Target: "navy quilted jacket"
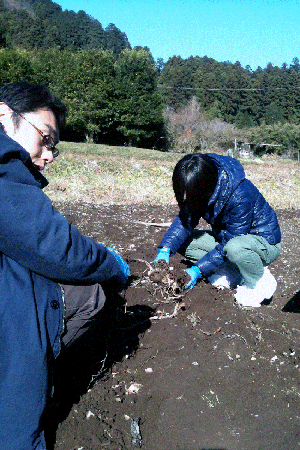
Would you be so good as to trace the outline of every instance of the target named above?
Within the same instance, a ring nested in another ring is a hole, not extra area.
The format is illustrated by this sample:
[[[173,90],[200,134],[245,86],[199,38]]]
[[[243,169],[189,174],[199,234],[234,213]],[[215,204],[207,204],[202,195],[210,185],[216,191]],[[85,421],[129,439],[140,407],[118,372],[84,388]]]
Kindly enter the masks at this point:
[[[58,283],[69,284],[92,284],[122,277],[118,263],[106,247],[83,235],[52,207],[50,200],[41,189],[48,183],[43,175],[32,165],[29,153],[1,131],[0,136],[0,450],[39,450],[46,449],[40,421],[51,386],[49,378],[49,363],[59,352],[63,318],[62,292]]]
[[[275,245],[281,241],[281,234],[276,214],[255,186],[245,178],[245,172],[240,162],[230,157],[210,153],[209,156],[218,168],[218,181],[215,190],[208,203],[208,210],[202,217],[211,225],[214,236],[218,243],[215,248],[197,262],[197,266],[202,274],[206,276],[215,271],[224,260],[224,247],[229,240],[236,236],[249,234],[253,234],[264,237],[270,244]],[[186,218],[180,211],[160,243],[159,248],[166,247],[170,248],[171,254],[175,254],[190,234],[196,224],[191,225],[191,218]]]

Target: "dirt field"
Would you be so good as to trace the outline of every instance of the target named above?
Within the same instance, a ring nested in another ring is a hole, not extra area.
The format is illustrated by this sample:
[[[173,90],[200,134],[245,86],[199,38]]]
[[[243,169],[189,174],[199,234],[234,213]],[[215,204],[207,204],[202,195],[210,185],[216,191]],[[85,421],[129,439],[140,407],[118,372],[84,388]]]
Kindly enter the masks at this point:
[[[171,288],[167,290],[149,278],[147,262],[152,261],[156,254],[156,248],[166,229],[151,226],[139,225],[138,221],[171,222],[176,212],[175,207],[118,206],[97,206],[90,204],[65,204],[55,204],[82,233],[110,246],[114,245],[129,262],[132,274],[129,287],[118,294],[107,285],[108,300],[99,324],[82,342],[58,360],[55,401],[49,415],[51,422],[48,439],[53,450],[128,450],[141,447],[147,450],[289,450],[300,448],[299,376],[300,360],[299,344],[300,332],[299,315],[300,309],[299,242],[300,211],[277,211],[283,235],[282,256],[269,267],[279,283],[271,304],[255,309],[240,308],[234,301],[233,293],[228,290],[219,290],[202,281],[183,297],[175,297],[179,294]],[[186,268],[181,256],[176,255],[171,261],[174,271]],[[131,435],[136,422],[139,433]]]

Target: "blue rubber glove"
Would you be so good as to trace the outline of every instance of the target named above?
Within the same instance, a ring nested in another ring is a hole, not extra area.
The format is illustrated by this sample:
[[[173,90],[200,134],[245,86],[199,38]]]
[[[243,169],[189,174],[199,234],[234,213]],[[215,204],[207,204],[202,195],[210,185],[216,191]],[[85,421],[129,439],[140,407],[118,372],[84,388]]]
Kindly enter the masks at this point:
[[[193,266],[189,268],[184,271],[191,277],[191,279],[184,287],[184,289],[191,289],[195,286],[197,282],[202,276],[202,275],[198,267],[197,266]]]
[[[128,265],[120,255],[116,253],[113,249],[109,248],[108,249],[113,255],[117,261],[120,267],[121,271],[123,275],[123,278],[120,280],[121,284],[126,284],[127,281],[129,276],[130,276],[130,269]]]
[[[170,248],[164,247],[159,249],[158,250],[157,255],[154,261],[154,265],[157,261],[161,260],[165,261],[168,265],[169,263]]]

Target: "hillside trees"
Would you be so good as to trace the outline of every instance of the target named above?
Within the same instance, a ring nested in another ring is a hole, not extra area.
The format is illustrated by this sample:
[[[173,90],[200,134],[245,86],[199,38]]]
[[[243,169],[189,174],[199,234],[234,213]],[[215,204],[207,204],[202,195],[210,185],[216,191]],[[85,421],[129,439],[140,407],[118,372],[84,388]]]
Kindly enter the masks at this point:
[[[228,124],[228,130],[243,134],[244,130],[257,130],[257,139],[266,139],[275,143],[275,137],[290,149],[297,148],[295,141],[297,129],[292,126],[300,126],[300,63],[296,56],[290,65],[284,63],[280,68],[269,63],[265,69],[259,67],[253,72],[249,66],[243,68],[239,62],[219,62],[207,56],[201,57],[197,56],[184,59],[179,56],[173,56],[165,63],[160,57],[155,63],[148,47],[137,46],[132,50],[126,34],[110,23],[104,30],[101,23],[82,11],[76,12],[65,10],[51,0],[15,0],[10,2],[11,10],[4,6],[4,1],[0,0],[0,84],[12,81],[26,79],[47,84],[67,103],[69,115],[64,137],[71,139],[154,147],[167,142],[171,143],[174,136],[187,142],[187,147],[212,148],[210,143],[219,139],[201,139],[205,133],[216,136],[225,130],[224,122]],[[170,131],[170,118],[176,116],[176,131],[172,130],[166,138],[162,112],[165,106],[165,119]],[[282,136],[270,131],[272,126],[283,129]],[[196,116],[199,123],[191,125]],[[191,104],[199,108],[197,114]],[[193,112],[193,116],[188,120],[187,115]],[[184,121],[180,127],[178,123],[180,119]]]
[[[269,63],[265,69],[258,68],[254,73],[249,66],[243,68],[239,62],[234,63],[228,62],[218,62],[206,56],[202,57],[191,57],[185,60],[179,57],[171,57],[159,74],[158,82],[166,104],[172,108],[180,108],[186,105],[191,97],[195,96],[209,117],[216,118],[232,123],[241,128],[247,128],[265,123],[269,124],[290,121],[300,124],[300,99],[299,95],[300,79],[300,64],[298,58],[294,58],[291,65],[284,64],[280,68]]]
[[[156,82],[155,64],[151,55],[148,50],[125,50],[116,61],[113,51],[95,50],[84,50],[77,52],[66,50],[62,51],[57,48],[32,52],[21,50],[0,49],[0,76],[1,84],[26,79],[33,82],[46,84],[63,100],[68,109],[67,126],[62,135],[63,139],[115,144],[127,144],[148,147],[152,147],[155,141],[163,135],[162,101],[157,91]]]
[[[63,50],[67,49],[72,51],[98,49],[110,49],[117,56],[125,49],[131,47],[126,34],[120,30],[112,23],[104,30],[100,22],[91,17],[83,11],[76,13],[73,11],[63,10],[60,6],[50,0],[26,0],[26,7],[18,0],[14,0],[15,9],[10,10],[4,7],[3,1],[0,0],[0,45],[10,48],[23,48],[28,50],[54,47],[58,47]],[[22,7],[24,9],[16,9]]]
[[[218,134],[218,129],[224,128],[221,124],[228,123],[234,125],[236,137],[240,134],[246,135],[246,131],[250,130],[247,140],[255,144],[258,152],[274,151],[280,154],[292,153],[298,149],[298,127],[300,127],[300,64],[298,58],[294,58],[291,65],[284,64],[280,68],[269,63],[265,69],[259,68],[253,72],[249,66],[242,68],[239,62],[233,64],[229,61],[220,63],[206,56],[190,58],[184,60],[179,57],[171,57],[157,77],[167,107],[166,114],[169,139],[175,147],[198,148],[210,148],[210,142],[204,136]],[[189,111],[191,121],[193,109],[189,107],[191,98],[196,99],[202,111],[202,117],[199,117],[198,126],[190,125],[185,112]],[[260,147],[260,142],[269,144]],[[189,128],[184,130],[184,123]],[[200,133],[200,122],[203,129]],[[210,133],[209,128],[216,131]],[[172,120],[176,126],[171,126]],[[207,126],[211,120],[211,127]],[[177,120],[182,121],[180,126]]]

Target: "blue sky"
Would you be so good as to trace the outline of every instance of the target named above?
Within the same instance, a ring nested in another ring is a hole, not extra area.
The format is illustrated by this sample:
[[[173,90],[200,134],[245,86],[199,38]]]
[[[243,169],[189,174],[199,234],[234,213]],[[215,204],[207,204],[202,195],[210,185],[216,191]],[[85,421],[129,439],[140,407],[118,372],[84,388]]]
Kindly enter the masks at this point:
[[[300,0],[196,0],[53,0],[63,8],[77,12],[81,10],[99,20],[104,28],[110,23],[114,23],[121,31],[126,33],[132,47],[139,45],[148,47],[155,59],[162,57],[165,62],[173,55],[179,55],[185,59],[191,56],[207,56],[219,61],[240,61],[243,67],[249,64],[254,71],[258,66],[265,68],[269,62],[280,67],[285,62],[290,65],[295,56],[300,57]]]

